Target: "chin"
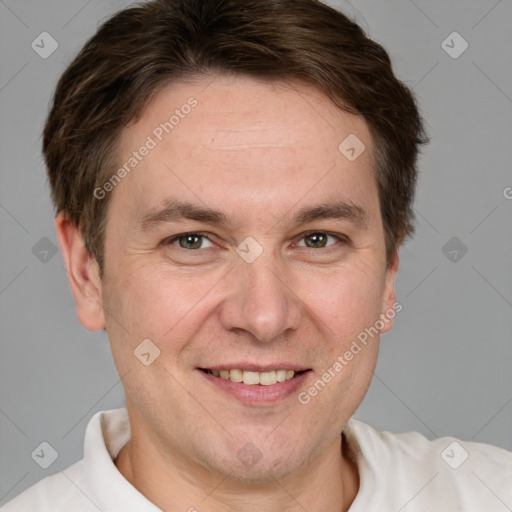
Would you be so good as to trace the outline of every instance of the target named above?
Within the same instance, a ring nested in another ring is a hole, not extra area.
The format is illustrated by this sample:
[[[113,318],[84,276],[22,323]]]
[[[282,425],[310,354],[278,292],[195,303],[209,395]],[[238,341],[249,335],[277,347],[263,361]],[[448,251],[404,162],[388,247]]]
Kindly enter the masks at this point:
[[[210,470],[220,473],[231,479],[241,483],[265,485],[287,477],[307,462],[309,451],[296,442],[289,436],[285,441],[276,439],[269,442],[270,438],[262,438],[254,443],[249,440],[249,436],[229,439],[229,445],[225,447],[223,455],[220,455],[220,450],[215,451],[210,466]]]
[[[295,471],[301,464],[295,460],[285,457],[272,460],[266,460],[262,459],[251,467],[247,467],[238,461],[231,460],[228,464],[224,464],[220,467],[214,469],[232,480],[252,486],[274,484],[276,480],[282,480]]]

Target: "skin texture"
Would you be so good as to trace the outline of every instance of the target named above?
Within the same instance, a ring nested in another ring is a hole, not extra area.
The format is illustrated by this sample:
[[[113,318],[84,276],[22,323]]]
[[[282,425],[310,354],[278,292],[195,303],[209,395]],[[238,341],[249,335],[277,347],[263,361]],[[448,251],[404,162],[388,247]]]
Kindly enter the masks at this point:
[[[372,157],[372,143],[365,119],[340,111],[323,94],[306,85],[262,82],[251,78],[218,77],[172,85],[159,93],[137,121],[124,129],[117,152],[120,167],[157,127],[192,97],[198,103],[113,190],[107,218],[104,278],[100,281],[96,262],[86,251],[76,229],[60,213],[55,222],[80,320],[88,330],[107,329],[115,363],[123,382],[133,436],[116,459],[117,468],[140,491],[163,510],[189,510],[297,511],[347,510],[358,492],[358,470],[346,455],[340,432],[366,394],[377,359],[379,336],[375,337],[306,405],[296,397],[319,379],[365,328],[370,327],[395,304],[394,280],[398,265],[398,252],[388,267],[385,261],[385,242]],[[311,370],[297,391],[272,403],[245,404],[210,382],[199,369],[223,365],[233,368],[241,361],[273,365],[291,363]],[[139,221],[168,201],[182,201],[224,212],[230,227],[189,219],[164,223],[142,230]],[[296,225],[291,218],[301,208],[343,200],[365,210],[367,222],[358,224],[348,219],[324,218]],[[355,161],[349,161],[337,147],[350,134],[356,134],[367,148]],[[147,367],[134,356],[134,349],[147,337],[159,348],[160,356]],[[235,250],[248,237],[255,239],[263,252],[249,264]],[[164,240],[183,233],[206,234],[198,250]],[[349,241],[328,237],[325,247],[307,247],[309,231],[335,233]],[[249,442],[262,457],[254,464],[244,463],[238,452]],[[390,320],[380,332],[391,329]]]

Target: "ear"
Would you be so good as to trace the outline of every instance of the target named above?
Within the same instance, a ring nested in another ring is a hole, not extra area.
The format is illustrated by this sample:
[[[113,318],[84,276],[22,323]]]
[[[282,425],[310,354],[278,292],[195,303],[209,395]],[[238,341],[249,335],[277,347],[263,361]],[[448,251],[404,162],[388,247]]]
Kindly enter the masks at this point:
[[[385,284],[381,314],[380,318],[384,320],[384,327],[380,331],[381,334],[389,331],[392,327],[394,318],[397,312],[401,310],[402,306],[397,302],[395,290],[395,279],[399,265],[399,254],[397,249],[394,254],[392,261],[386,271]]]
[[[59,242],[65,263],[69,281],[76,305],[78,318],[84,327],[93,331],[105,328],[105,320],[103,312],[101,288],[98,263],[85,246],[78,230],[62,211],[56,216],[55,224]]]

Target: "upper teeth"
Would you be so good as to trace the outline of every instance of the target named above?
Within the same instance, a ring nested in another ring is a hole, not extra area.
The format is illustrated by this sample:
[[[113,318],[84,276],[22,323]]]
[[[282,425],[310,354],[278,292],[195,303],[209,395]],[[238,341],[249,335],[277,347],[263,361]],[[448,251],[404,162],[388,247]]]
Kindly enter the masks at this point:
[[[258,372],[236,369],[230,370],[209,370],[207,371],[215,376],[219,376],[224,379],[228,379],[238,383],[242,382],[247,385],[270,385],[292,379],[295,375],[295,371],[282,369],[263,372]]]

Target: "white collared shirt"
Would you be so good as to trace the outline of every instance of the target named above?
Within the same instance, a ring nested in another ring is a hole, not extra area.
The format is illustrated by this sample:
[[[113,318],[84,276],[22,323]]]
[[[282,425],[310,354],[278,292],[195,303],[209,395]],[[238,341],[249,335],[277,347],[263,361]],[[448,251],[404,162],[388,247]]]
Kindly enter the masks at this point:
[[[419,433],[394,434],[380,431],[358,420],[350,419],[344,430],[349,449],[355,458],[359,470],[360,486],[358,494],[348,512],[506,512],[512,510],[512,453],[500,448],[481,443],[468,442],[446,437],[431,441]],[[97,412],[88,424],[85,437],[84,458],[63,471],[42,480],[26,490],[1,508],[2,512],[162,512],[123,477],[114,464],[115,458],[130,436],[130,427],[126,408]]]

